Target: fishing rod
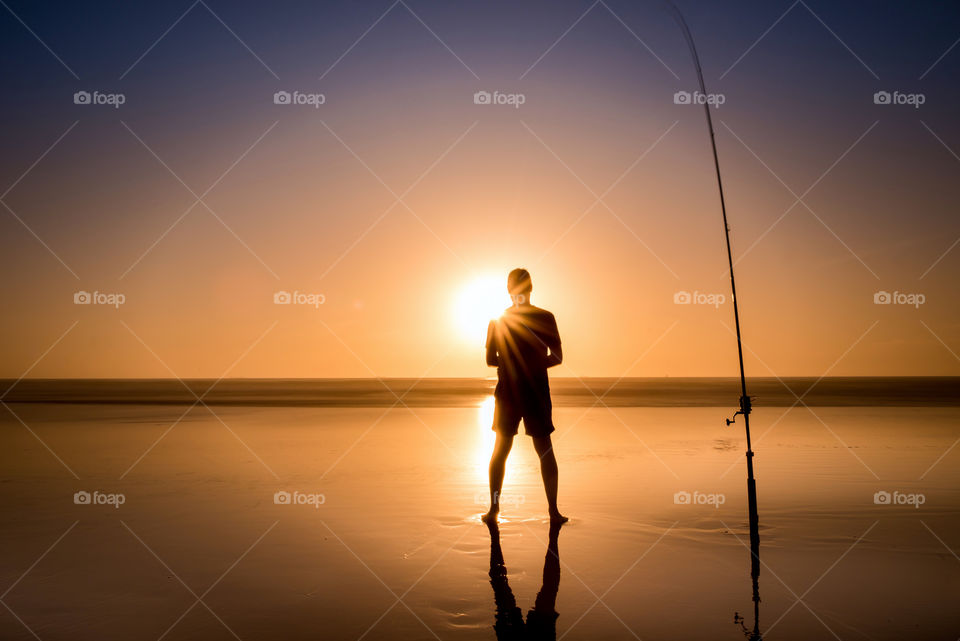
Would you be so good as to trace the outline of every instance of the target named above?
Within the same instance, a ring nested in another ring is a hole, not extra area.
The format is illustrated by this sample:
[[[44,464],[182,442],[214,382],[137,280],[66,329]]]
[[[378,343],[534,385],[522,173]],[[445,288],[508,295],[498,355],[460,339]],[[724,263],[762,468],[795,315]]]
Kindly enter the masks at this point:
[[[680,27],[689,48],[697,74],[710,140],[714,162],[723,221],[730,278],[737,343],[741,393],[739,400],[739,410],[735,412],[732,418],[726,419],[727,426],[734,423],[737,415],[743,415],[746,438],[747,479],[751,550],[754,555],[759,545],[758,521],[756,487],[753,468],[753,455],[749,422],[749,418],[752,408],[751,398],[747,392],[743,360],[743,353],[736,287],[728,221],[719,161],[711,112],[700,61],[690,29],[677,6],[670,0],[663,1]]]

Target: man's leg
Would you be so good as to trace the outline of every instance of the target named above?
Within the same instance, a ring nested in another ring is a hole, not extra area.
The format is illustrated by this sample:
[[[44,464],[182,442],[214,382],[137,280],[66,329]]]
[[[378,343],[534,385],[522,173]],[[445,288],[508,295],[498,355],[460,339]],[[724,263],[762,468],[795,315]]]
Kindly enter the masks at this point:
[[[558,467],[554,453],[551,438],[549,435],[542,437],[533,437],[534,446],[540,461],[541,473],[548,502],[549,513],[552,521],[564,522],[568,519],[559,513],[557,504],[558,484]]]
[[[502,488],[505,472],[505,464],[513,443],[514,435],[504,435],[497,432],[494,448],[489,467],[489,480],[491,504],[490,509],[482,520],[495,519],[499,511]]]

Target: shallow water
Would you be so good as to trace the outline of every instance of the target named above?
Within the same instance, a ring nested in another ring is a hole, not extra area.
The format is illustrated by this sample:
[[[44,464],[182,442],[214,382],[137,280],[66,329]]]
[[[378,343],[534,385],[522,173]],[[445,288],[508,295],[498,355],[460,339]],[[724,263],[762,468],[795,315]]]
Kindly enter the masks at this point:
[[[1,421],[5,521],[0,535],[6,610],[0,611],[0,637],[53,639],[206,638],[276,639],[494,638],[495,594],[490,579],[491,535],[477,517],[485,509],[490,408],[380,408],[214,407],[145,406],[14,404]],[[766,638],[916,639],[957,638],[960,620],[954,606],[960,590],[960,500],[957,441],[960,410],[952,408],[757,408],[753,420],[761,528],[760,627]],[[727,408],[568,408],[557,409],[555,443],[561,471],[561,508],[573,518],[558,533],[559,578],[556,636],[568,639],[744,638],[734,612],[754,621],[746,517],[743,426],[724,427]],[[542,587],[549,531],[536,460],[529,442],[519,436],[508,466],[500,541],[510,591],[525,618]],[[124,505],[75,505],[72,497],[79,490],[124,494]],[[323,503],[275,504],[277,491],[323,496]],[[875,504],[879,490],[898,497],[923,496],[923,504]],[[674,502],[677,492],[690,492],[690,504]]]

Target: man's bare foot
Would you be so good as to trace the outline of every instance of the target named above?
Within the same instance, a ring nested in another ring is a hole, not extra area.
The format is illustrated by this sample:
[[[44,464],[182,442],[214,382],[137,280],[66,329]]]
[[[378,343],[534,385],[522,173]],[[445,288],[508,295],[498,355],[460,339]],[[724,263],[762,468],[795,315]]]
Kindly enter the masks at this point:
[[[550,520],[552,524],[560,524],[568,522],[569,518],[561,514],[557,511],[553,512],[553,510],[550,514]]]
[[[491,524],[491,523],[496,524],[498,517],[498,510],[492,509],[480,517],[484,523]]]

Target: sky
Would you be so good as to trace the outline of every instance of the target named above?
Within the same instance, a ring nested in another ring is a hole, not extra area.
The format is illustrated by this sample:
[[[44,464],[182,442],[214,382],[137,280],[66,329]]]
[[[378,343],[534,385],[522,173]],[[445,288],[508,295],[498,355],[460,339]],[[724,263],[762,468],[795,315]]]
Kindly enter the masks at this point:
[[[717,187],[702,106],[684,103],[697,78],[681,32],[659,2],[596,1],[484,2],[409,0],[376,2],[264,3],[204,1],[147,5],[6,2],[0,9],[0,123],[5,143],[0,153],[1,377],[240,377],[489,376],[483,357],[487,292],[505,284],[507,271],[522,266],[532,271],[534,303],[554,311],[566,349],[557,376],[736,376],[732,305]],[[731,230],[748,376],[960,375],[957,275],[960,270],[960,126],[955,115],[960,96],[960,9],[948,3],[796,2],[678,2],[695,37],[710,95]]]

